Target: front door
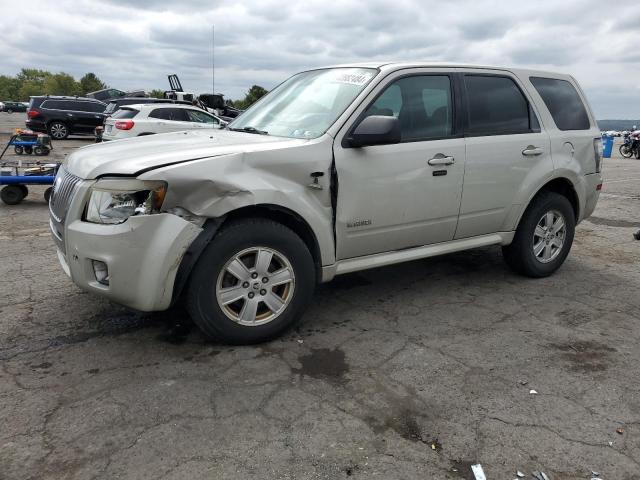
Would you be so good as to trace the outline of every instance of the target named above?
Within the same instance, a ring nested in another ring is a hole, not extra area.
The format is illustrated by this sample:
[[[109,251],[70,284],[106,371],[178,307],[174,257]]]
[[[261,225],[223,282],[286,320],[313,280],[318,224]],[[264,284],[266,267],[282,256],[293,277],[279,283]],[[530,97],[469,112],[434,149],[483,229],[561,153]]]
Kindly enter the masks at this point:
[[[465,162],[465,145],[454,120],[455,105],[453,76],[446,72],[413,70],[396,73],[372,91],[370,98],[353,117],[358,119],[343,128],[334,141],[334,152],[338,181],[336,227],[337,260],[448,241],[454,238],[460,204]],[[390,115],[399,119],[402,135],[401,143],[397,144],[350,148],[342,146],[341,141],[367,115]]]

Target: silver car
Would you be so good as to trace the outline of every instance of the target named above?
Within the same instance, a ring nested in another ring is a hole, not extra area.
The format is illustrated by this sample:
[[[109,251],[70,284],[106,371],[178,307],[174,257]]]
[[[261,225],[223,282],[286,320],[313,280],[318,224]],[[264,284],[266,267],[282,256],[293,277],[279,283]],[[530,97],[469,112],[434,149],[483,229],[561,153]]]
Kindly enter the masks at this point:
[[[501,245],[508,265],[525,276],[544,277],[559,269],[570,251],[576,224],[593,213],[602,184],[600,131],[581,89],[571,76],[529,70],[457,65],[408,64],[363,64],[309,70],[290,77],[223,130],[169,133],[85,147],[71,154],[58,174],[50,204],[50,226],[63,269],[79,287],[141,311],[165,310],[182,297],[195,321],[207,335],[232,343],[255,343],[279,334],[301,316],[318,282],[330,281],[335,275],[489,245]]]

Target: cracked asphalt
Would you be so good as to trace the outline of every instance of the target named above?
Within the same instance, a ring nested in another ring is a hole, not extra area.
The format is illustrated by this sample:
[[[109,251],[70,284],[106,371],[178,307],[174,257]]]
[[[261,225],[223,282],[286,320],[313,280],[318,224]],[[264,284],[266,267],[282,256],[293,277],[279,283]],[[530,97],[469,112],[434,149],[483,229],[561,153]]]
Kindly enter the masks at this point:
[[[640,226],[640,161],[614,158],[605,161],[605,187],[594,217],[578,226],[573,250],[563,268],[549,279],[533,280],[515,276],[503,264],[499,248],[487,248],[343,276],[318,288],[313,305],[297,328],[276,341],[255,347],[230,347],[207,342],[180,310],[151,315],[132,312],[75,288],[60,269],[47,228],[47,209],[38,186],[21,206],[0,205],[0,479],[199,479],[370,479],[474,479],[469,465],[481,462],[488,479],[513,479],[516,471],[544,470],[553,480],[588,479],[595,470],[605,479],[628,480],[640,478],[640,268],[640,243],[631,237]],[[87,140],[55,142],[57,158]],[[0,126],[8,131],[4,116]]]

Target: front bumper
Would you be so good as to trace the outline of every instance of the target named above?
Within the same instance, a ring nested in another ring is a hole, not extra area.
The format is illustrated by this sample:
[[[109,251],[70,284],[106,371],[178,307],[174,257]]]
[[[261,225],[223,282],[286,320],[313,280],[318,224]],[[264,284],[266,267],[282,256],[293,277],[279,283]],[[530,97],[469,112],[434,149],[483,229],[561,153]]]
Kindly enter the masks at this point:
[[[51,222],[52,235],[58,247],[58,257],[63,269],[76,285],[86,291],[99,294],[117,303],[142,311],[157,311],[167,309],[171,304],[176,274],[185,253],[202,229],[175,215],[166,213],[135,216],[119,225],[104,225],[85,222],[79,219],[81,215],[72,214],[84,211],[78,207],[77,199],[83,195],[75,195],[62,232]],[[99,283],[94,272],[93,261],[105,262],[109,275],[108,285]]]

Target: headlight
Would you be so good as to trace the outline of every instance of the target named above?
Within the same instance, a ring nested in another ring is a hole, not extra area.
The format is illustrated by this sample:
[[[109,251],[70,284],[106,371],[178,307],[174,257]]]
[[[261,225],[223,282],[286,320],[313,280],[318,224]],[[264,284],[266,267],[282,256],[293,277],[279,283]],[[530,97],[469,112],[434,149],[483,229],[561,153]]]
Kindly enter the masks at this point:
[[[159,212],[165,197],[167,186],[166,182],[152,181],[144,181],[132,179],[118,180],[99,180],[92,188],[85,216],[86,221],[94,223],[107,224],[121,224],[131,216],[145,214],[151,214]]]

